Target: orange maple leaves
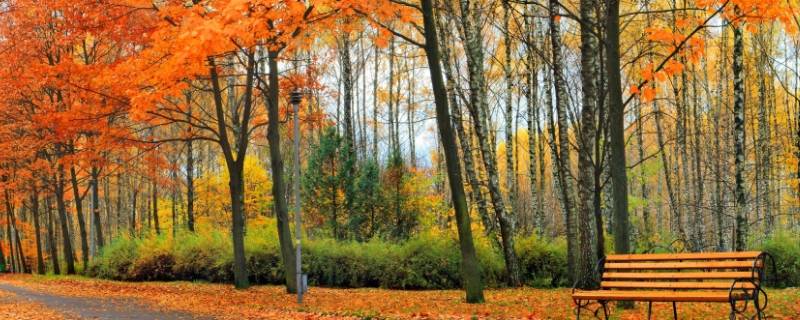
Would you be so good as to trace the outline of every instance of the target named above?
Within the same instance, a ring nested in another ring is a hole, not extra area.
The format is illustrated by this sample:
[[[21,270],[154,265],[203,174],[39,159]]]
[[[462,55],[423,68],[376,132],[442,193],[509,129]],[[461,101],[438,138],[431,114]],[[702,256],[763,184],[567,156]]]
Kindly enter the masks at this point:
[[[756,25],[777,21],[781,22],[787,32],[793,33],[797,31],[797,24],[793,21],[796,11],[788,2],[777,0],[754,1],[750,0],[732,0],[728,1],[710,0],[696,0],[695,3],[698,8],[704,9],[707,15],[703,17],[694,17],[690,16],[676,17],[670,26],[650,26],[645,29],[646,39],[666,52],[666,59],[659,62],[650,62],[639,71],[640,82],[630,87],[629,92],[635,96],[640,96],[642,101],[650,101],[655,98],[658,86],[652,85],[645,87],[648,83],[665,81],[671,76],[684,72],[685,63],[697,64],[705,53],[705,41],[702,34],[697,31],[710,27],[709,22],[721,20],[736,25],[744,25],[749,32],[756,32]]]

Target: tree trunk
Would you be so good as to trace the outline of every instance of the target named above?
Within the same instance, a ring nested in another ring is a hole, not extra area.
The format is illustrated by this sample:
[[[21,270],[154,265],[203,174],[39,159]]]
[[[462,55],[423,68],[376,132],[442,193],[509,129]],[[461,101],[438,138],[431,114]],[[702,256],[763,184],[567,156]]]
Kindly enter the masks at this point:
[[[81,245],[81,253],[84,271],[87,270],[89,258],[89,249],[87,233],[85,220],[83,215],[82,200],[82,195],[81,195],[77,178],[77,174],[74,166],[70,166],[70,171],[73,199],[76,211],[76,215],[78,220]]]
[[[51,201],[48,195],[45,199],[45,203],[47,218],[47,238],[49,245],[48,247],[53,273],[57,275],[61,273],[60,270],[60,266],[58,256],[56,240],[53,224],[55,223],[54,218],[52,214],[52,206]]]
[[[91,178],[90,185],[91,183],[92,200],[92,211],[93,219],[95,230],[96,242],[98,250],[104,246],[104,242],[101,219],[100,213],[99,194],[99,170],[96,166],[92,166],[91,171]]]
[[[462,116],[462,112],[457,99],[456,85],[456,80],[451,61],[449,41],[444,22],[444,18],[437,19],[438,25],[438,37],[440,42],[441,54],[441,63],[446,80],[446,86],[448,94],[448,103],[452,109],[453,125],[457,135],[457,140],[460,144],[463,156],[464,170],[470,185],[472,202],[476,205],[479,216],[483,224],[485,233],[488,237],[494,233],[494,225],[488,212],[486,202],[483,194],[481,185],[476,172],[473,160],[473,152],[471,144],[471,140],[464,127]]]
[[[581,44],[581,69],[582,103],[579,140],[578,144],[580,148],[579,157],[578,196],[578,229],[580,248],[577,278],[594,277],[592,273],[596,262],[592,242],[592,218],[594,214],[595,194],[595,169],[594,158],[596,135],[597,84],[599,64],[597,60],[598,52],[598,42],[593,29],[596,23],[595,12],[597,4],[594,0],[580,0],[580,14],[582,22],[580,26]],[[581,283],[581,287],[588,287],[589,283]]]
[[[488,104],[486,90],[486,84],[483,65],[484,55],[482,45],[482,36],[474,20],[477,14],[467,0],[461,0],[462,24],[465,36],[466,58],[468,68],[470,92],[470,113],[473,119],[473,127],[477,136],[482,158],[488,177],[488,184],[490,197],[493,204],[500,229],[502,248],[508,274],[508,283],[512,286],[520,286],[521,282],[516,254],[514,250],[514,220],[510,216],[500,189],[496,159],[496,154],[491,144],[490,134],[487,127],[488,117]]]
[[[609,109],[610,157],[610,170],[612,182],[613,196],[614,239],[615,251],[619,253],[630,253],[630,243],[628,209],[626,160],[625,156],[624,117],[624,106],[622,100],[620,55],[619,0],[607,0],[606,31],[606,68],[608,85]]]
[[[378,79],[379,75],[380,55],[380,48],[376,45],[374,51],[375,59],[373,73],[373,93],[372,126],[372,144],[373,160],[376,164],[378,161],[379,150],[378,139],[378,126],[379,128],[378,119]]]
[[[578,247],[573,206],[573,183],[570,171],[570,149],[567,114],[568,100],[562,62],[560,24],[557,18],[559,14],[559,4],[554,0],[549,0],[549,22],[552,51],[551,55],[553,72],[553,82],[555,89],[555,105],[558,124],[558,152],[555,159],[556,168],[559,172],[558,176],[564,213],[568,247],[567,252],[568,272],[571,278],[576,275],[576,256]]]
[[[26,261],[21,242],[19,231],[16,224],[16,219],[14,209],[11,202],[12,200],[10,192],[7,190],[5,190],[5,199],[7,215],[8,220],[7,221],[10,226],[10,236],[13,236],[14,247],[11,247],[16,249],[17,256],[17,260],[19,267],[14,271],[18,270],[24,273],[29,273],[29,269]]]
[[[277,64],[278,53],[271,50],[268,54],[269,74],[268,98],[264,100],[267,105],[269,122],[267,136],[269,145],[271,170],[273,180],[272,191],[279,238],[284,267],[285,280],[288,293],[297,293],[294,248],[292,242],[289,221],[285,185],[283,176],[284,172],[280,141],[279,95],[278,62]]]
[[[222,98],[222,90],[220,86],[218,71],[213,57],[208,58],[215,110],[215,121],[220,138],[219,142],[229,175],[229,187],[231,200],[232,222],[233,262],[234,284],[237,289],[245,289],[249,287],[249,283],[244,246],[244,226],[245,222],[244,195],[244,177],[243,173],[244,161],[247,152],[249,112],[252,99],[252,88],[255,66],[253,53],[248,53],[246,59],[246,80],[243,107],[241,120],[238,109],[233,115],[231,124],[233,128],[232,132],[234,136],[233,146],[228,138],[229,133]]]
[[[480,269],[473,241],[468,207],[462,181],[455,136],[452,130],[445,85],[442,75],[435,22],[432,0],[421,0],[425,35],[425,48],[434,96],[437,124],[444,151],[452,199],[455,210],[460,249],[462,258],[461,265],[464,287],[466,291],[466,302],[471,303],[479,303],[484,301]]]
[[[194,149],[193,151],[194,144],[192,139],[188,139],[186,142],[186,175],[187,201],[186,203],[187,227],[190,232],[195,232],[194,205],[194,195],[195,191],[194,184]],[[187,102],[187,121],[191,122],[192,115],[191,100],[191,96],[188,92],[186,96]],[[191,134],[192,127],[190,124],[189,129]]]
[[[516,145],[514,137],[515,133],[513,129],[514,121],[514,111],[513,100],[514,80],[512,70],[512,44],[510,24],[511,14],[512,9],[509,0],[503,0],[503,42],[505,47],[503,67],[505,86],[504,100],[505,110],[505,138],[506,142],[505,149],[506,173],[506,191],[511,212],[517,212],[516,207],[516,202],[518,201],[516,175],[514,146]],[[517,284],[521,284],[521,280],[516,280]]]
[[[37,261],[37,274],[45,274],[45,265],[43,255],[41,242],[40,237],[41,231],[40,227],[39,206],[38,188],[34,185],[32,190],[30,202],[31,206],[31,212],[34,224],[34,239],[36,247]]]
[[[57,205],[57,209],[61,226],[61,232],[63,240],[63,254],[67,264],[67,274],[71,275],[76,273],[75,269],[74,256],[72,245],[70,238],[70,232],[68,224],[68,219],[67,210],[64,198],[65,189],[65,175],[63,166],[59,164],[58,167],[58,177],[54,179],[56,182],[55,189],[55,193]]]
[[[734,104],[733,108],[734,118],[734,142],[735,164],[735,190],[736,204],[734,248],[735,251],[742,251],[746,249],[746,241],[748,233],[748,227],[745,214],[746,204],[744,180],[745,160],[745,127],[744,96],[745,92],[744,83],[744,68],[743,64],[744,46],[744,42],[742,32],[738,24],[733,24],[733,31],[734,36],[733,45],[733,58],[732,69],[734,81],[733,82],[733,88]]]
[[[152,214],[155,231],[157,235],[160,235],[160,228],[158,212],[158,188],[155,176],[152,182],[152,205],[153,203],[152,210]]]

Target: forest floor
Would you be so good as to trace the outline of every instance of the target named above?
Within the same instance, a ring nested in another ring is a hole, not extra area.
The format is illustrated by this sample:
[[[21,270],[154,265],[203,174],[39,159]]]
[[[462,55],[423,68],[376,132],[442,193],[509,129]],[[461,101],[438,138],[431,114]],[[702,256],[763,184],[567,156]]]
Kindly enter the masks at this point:
[[[150,282],[138,283],[120,282],[74,277],[15,275],[1,275],[0,280],[0,319],[419,319],[573,319],[569,289],[534,289],[530,288],[486,290],[486,303],[478,305],[463,304],[463,293],[455,290],[433,291],[405,291],[374,289],[345,289],[311,288],[303,306],[296,305],[296,296],[287,294],[280,286],[256,286],[247,290],[235,290],[229,285],[181,282]],[[769,297],[768,316],[772,319],[800,319],[800,288],[768,290]],[[706,304],[683,303],[677,305],[681,319],[725,319],[729,308],[727,304]],[[613,310],[612,319],[644,319],[646,315],[646,304],[637,304],[633,310]],[[655,303],[653,319],[671,319],[671,305],[667,303]]]

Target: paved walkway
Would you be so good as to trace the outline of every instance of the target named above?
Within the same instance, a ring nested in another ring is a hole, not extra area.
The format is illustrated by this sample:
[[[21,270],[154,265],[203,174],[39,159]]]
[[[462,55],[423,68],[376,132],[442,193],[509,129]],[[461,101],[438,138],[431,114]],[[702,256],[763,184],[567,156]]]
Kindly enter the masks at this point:
[[[93,319],[144,320],[159,319],[172,320],[195,319],[208,319],[184,313],[158,310],[147,304],[134,299],[112,298],[87,298],[63,296],[39,292],[9,284],[0,282],[0,291],[5,291],[14,295],[0,298],[0,302],[14,302],[9,300],[21,299],[40,304],[54,311],[63,313],[66,318]]]

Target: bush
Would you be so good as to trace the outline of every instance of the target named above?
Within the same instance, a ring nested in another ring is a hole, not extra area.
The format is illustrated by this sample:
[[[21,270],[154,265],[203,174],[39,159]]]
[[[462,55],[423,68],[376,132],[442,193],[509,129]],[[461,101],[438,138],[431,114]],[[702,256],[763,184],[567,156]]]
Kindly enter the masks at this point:
[[[771,262],[767,260],[767,280],[772,281],[773,277],[777,280],[776,283],[768,282],[768,284],[780,287],[793,287],[800,286],[800,236],[791,234],[787,232],[781,232],[774,235],[765,241],[760,250],[767,252],[774,257],[777,270],[773,272]]]
[[[130,276],[133,265],[138,257],[138,249],[139,245],[138,241],[127,236],[123,236],[116,239],[108,245],[103,248],[99,256],[93,260],[91,265],[86,271],[87,275],[116,280],[131,280]]]
[[[391,243],[377,238],[367,242],[339,241],[331,239],[310,239],[303,242],[303,267],[309,278],[309,285],[336,287],[378,287],[398,289],[451,289],[461,287],[460,267],[461,259],[457,240],[454,236],[439,234],[423,234],[402,243]],[[199,230],[195,233],[178,233],[174,238],[170,235],[154,236],[143,239],[124,237],[115,240],[102,251],[89,268],[88,275],[117,280],[148,281],[186,280],[191,281],[233,282],[231,238],[227,233],[211,230]],[[275,224],[254,222],[248,227],[245,243],[248,270],[251,282],[257,284],[283,284],[285,280],[281,254]],[[558,286],[565,278],[565,248],[563,241],[545,243],[533,237],[518,239],[517,250],[526,284],[538,286]],[[491,287],[502,285],[506,276],[502,255],[486,238],[478,237],[475,242],[484,283]]]
[[[137,250],[137,258],[129,269],[130,278],[134,280],[143,281],[165,281],[174,280],[175,276],[173,270],[175,263],[175,256],[172,249],[173,241],[168,240],[164,237],[151,237],[141,241]]]
[[[454,288],[460,286],[460,258],[457,245],[453,239],[424,236],[409,240],[399,249],[399,256],[390,263],[385,269],[386,273],[383,278],[382,287],[401,289],[423,289]]]
[[[563,239],[557,239],[553,242],[547,242],[540,240],[535,236],[530,236],[523,238],[518,238],[516,242],[516,251],[518,256],[521,272],[526,285],[536,287],[551,287],[568,286],[567,279],[567,263],[566,244]]]

